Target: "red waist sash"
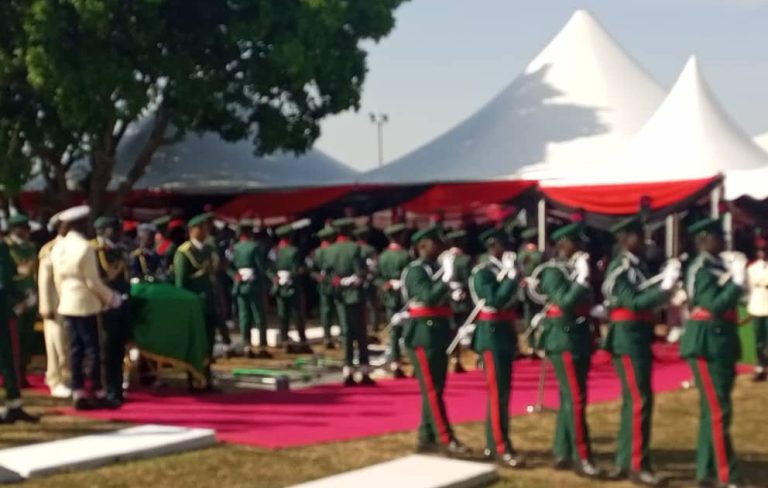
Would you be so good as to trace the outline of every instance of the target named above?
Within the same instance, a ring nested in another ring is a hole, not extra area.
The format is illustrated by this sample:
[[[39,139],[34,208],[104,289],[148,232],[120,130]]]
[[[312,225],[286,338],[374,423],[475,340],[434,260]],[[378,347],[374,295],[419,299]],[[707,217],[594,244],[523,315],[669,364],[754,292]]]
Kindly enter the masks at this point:
[[[708,321],[716,319],[714,318],[720,318],[723,320],[731,322],[737,322],[737,312],[733,309],[727,310],[719,317],[715,315],[709,310],[702,307],[695,307],[692,311],[690,316],[691,320],[702,321]]]
[[[481,311],[477,316],[477,320],[482,321],[514,321],[518,319],[518,316],[516,312],[512,310],[505,310],[501,311],[494,312],[486,311]]]
[[[440,306],[436,307],[410,307],[408,310],[410,318],[449,318],[453,316],[453,310],[448,306]]]
[[[561,318],[564,314],[562,310],[559,306],[553,304],[547,309],[546,316],[548,318]],[[581,306],[576,308],[574,312],[575,315],[580,317],[589,315],[590,309],[588,306]]]
[[[652,322],[654,319],[654,314],[649,311],[639,311],[637,312],[627,308],[617,308],[611,310],[609,316],[611,322],[637,321],[642,322]]]

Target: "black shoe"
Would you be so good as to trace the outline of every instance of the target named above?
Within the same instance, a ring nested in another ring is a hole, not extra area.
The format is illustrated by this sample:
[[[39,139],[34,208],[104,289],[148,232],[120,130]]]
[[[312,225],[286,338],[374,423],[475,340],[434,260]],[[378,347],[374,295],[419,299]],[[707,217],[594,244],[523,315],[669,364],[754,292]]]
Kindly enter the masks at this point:
[[[432,454],[440,452],[440,446],[435,442],[419,441],[418,446],[417,444],[416,452],[420,454]]]
[[[299,344],[297,348],[298,354],[314,354],[314,350],[307,344],[303,343]]]
[[[366,374],[363,374],[361,380],[358,385],[365,386],[376,386],[376,382],[370,378],[370,376]]]
[[[752,378],[754,382],[765,382],[768,378],[768,372],[764,371],[757,373],[754,374],[753,378]]]
[[[625,480],[629,478],[629,470],[623,468],[617,467],[607,473],[606,478],[608,480],[614,481]]]
[[[82,411],[93,410],[96,408],[93,401],[91,399],[84,397],[74,399],[74,403],[73,403],[75,410]]]
[[[351,375],[344,377],[343,386],[346,387],[352,387],[357,386],[358,383],[357,383],[352,375]]]
[[[260,359],[272,359],[273,355],[265,349],[260,349],[257,354],[256,352],[254,355],[255,358]]]
[[[394,370],[392,374],[395,379],[402,379],[407,378],[407,376],[403,371],[402,369],[398,368]]]
[[[332,341],[326,341],[324,345],[325,349],[328,350],[332,350],[336,349],[336,346],[334,342]]]
[[[243,357],[250,359],[252,359],[256,358],[256,354],[249,348],[245,348],[243,352]]]
[[[573,469],[573,463],[571,459],[565,458],[556,458],[553,463],[553,469],[559,471],[564,471]]]
[[[486,459],[490,459],[500,466],[513,469],[522,469],[526,467],[526,462],[524,457],[512,450],[501,455],[493,455],[490,449],[485,449],[483,454]]]
[[[442,450],[449,456],[457,456],[461,457],[471,455],[471,450],[457,439],[452,438],[447,445],[442,446]]]
[[[650,470],[644,470],[640,471],[634,471],[629,474],[629,479],[633,484],[652,487],[661,487],[666,486],[667,481]]]
[[[577,475],[585,478],[596,479],[602,479],[604,473],[589,460],[582,460],[575,463],[574,470]]]
[[[16,408],[9,408],[5,415],[2,419],[2,423],[9,424],[13,424],[17,422],[36,423],[41,419],[37,416],[32,415],[27,412],[21,407]]]
[[[117,398],[105,397],[105,398],[96,399],[92,403],[94,409],[114,410],[118,409],[123,405],[123,401]]]

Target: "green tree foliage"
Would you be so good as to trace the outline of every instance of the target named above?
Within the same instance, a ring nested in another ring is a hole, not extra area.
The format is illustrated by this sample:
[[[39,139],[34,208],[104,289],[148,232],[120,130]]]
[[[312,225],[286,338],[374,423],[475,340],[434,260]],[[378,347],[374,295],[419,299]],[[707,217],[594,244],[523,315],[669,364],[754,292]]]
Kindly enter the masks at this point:
[[[67,199],[66,174],[77,160],[87,159],[91,165],[88,183],[90,203],[99,209],[121,200],[142,175],[158,147],[175,142],[187,132],[214,131],[227,140],[253,139],[257,154],[266,154],[277,150],[306,151],[319,135],[319,121],[325,116],[358,107],[366,71],[365,42],[379,40],[394,27],[394,11],[403,0],[3,0],[0,4],[0,154],[0,178],[10,173],[24,176],[34,167],[43,175],[49,194],[58,196],[61,205]],[[116,150],[130,123],[146,118],[153,124],[151,134],[110,201],[106,192],[115,166]],[[8,181],[9,189],[19,182]]]

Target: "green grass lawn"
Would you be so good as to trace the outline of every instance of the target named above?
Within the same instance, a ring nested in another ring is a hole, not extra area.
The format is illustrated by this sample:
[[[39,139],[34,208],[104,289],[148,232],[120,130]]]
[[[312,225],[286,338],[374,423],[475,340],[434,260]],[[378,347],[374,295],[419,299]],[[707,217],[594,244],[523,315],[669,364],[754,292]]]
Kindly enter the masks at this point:
[[[28,482],[22,486],[60,488],[105,487],[280,487],[396,458],[411,453],[415,444],[415,433],[409,432],[353,441],[278,450],[252,448],[223,444],[204,450],[149,460],[121,464],[85,472],[74,472]],[[657,397],[653,435],[653,447],[659,470],[671,477],[673,487],[692,486],[698,415],[698,394],[694,389],[664,394]],[[512,419],[513,443],[528,456],[532,469],[524,471],[502,471],[497,487],[549,487],[577,488],[595,485],[567,473],[556,472],[549,468],[550,458],[549,450],[554,424],[554,414],[546,412]],[[766,485],[768,478],[768,452],[766,414],[768,384],[751,384],[748,378],[740,378],[735,393],[735,419],[733,434],[745,478],[754,484]],[[112,428],[119,425],[62,416],[48,416],[37,426],[18,425],[0,428],[0,448]],[[589,416],[598,462],[606,467],[610,465],[617,426],[619,405],[611,403],[589,408]],[[482,424],[475,423],[457,426],[457,433],[468,445],[481,449],[484,437]],[[36,410],[56,403],[47,398],[30,397],[28,403]],[[629,487],[628,483],[604,483],[606,487]]]

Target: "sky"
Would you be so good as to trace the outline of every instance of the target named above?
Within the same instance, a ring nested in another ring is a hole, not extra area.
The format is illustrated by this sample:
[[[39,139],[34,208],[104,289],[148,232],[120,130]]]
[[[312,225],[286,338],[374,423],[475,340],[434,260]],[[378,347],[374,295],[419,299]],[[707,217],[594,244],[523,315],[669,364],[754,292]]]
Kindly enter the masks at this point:
[[[369,69],[359,112],[349,111],[325,120],[316,147],[358,170],[373,169],[378,163],[376,127],[370,121],[369,112],[386,113],[390,120],[384,127],[384,162],[390,162],[433,139],[471,115],[514,79],[531,60],[565,24],[574,10],[588,9],[625,49],[665,88],[671,87],[689,56],[697,54],[705,77],[727,111],[750,134],[757,135],[768,131],[768,0],[410,0],[396,11],[397,24],[389,36],[377,44],[367,45]]]

